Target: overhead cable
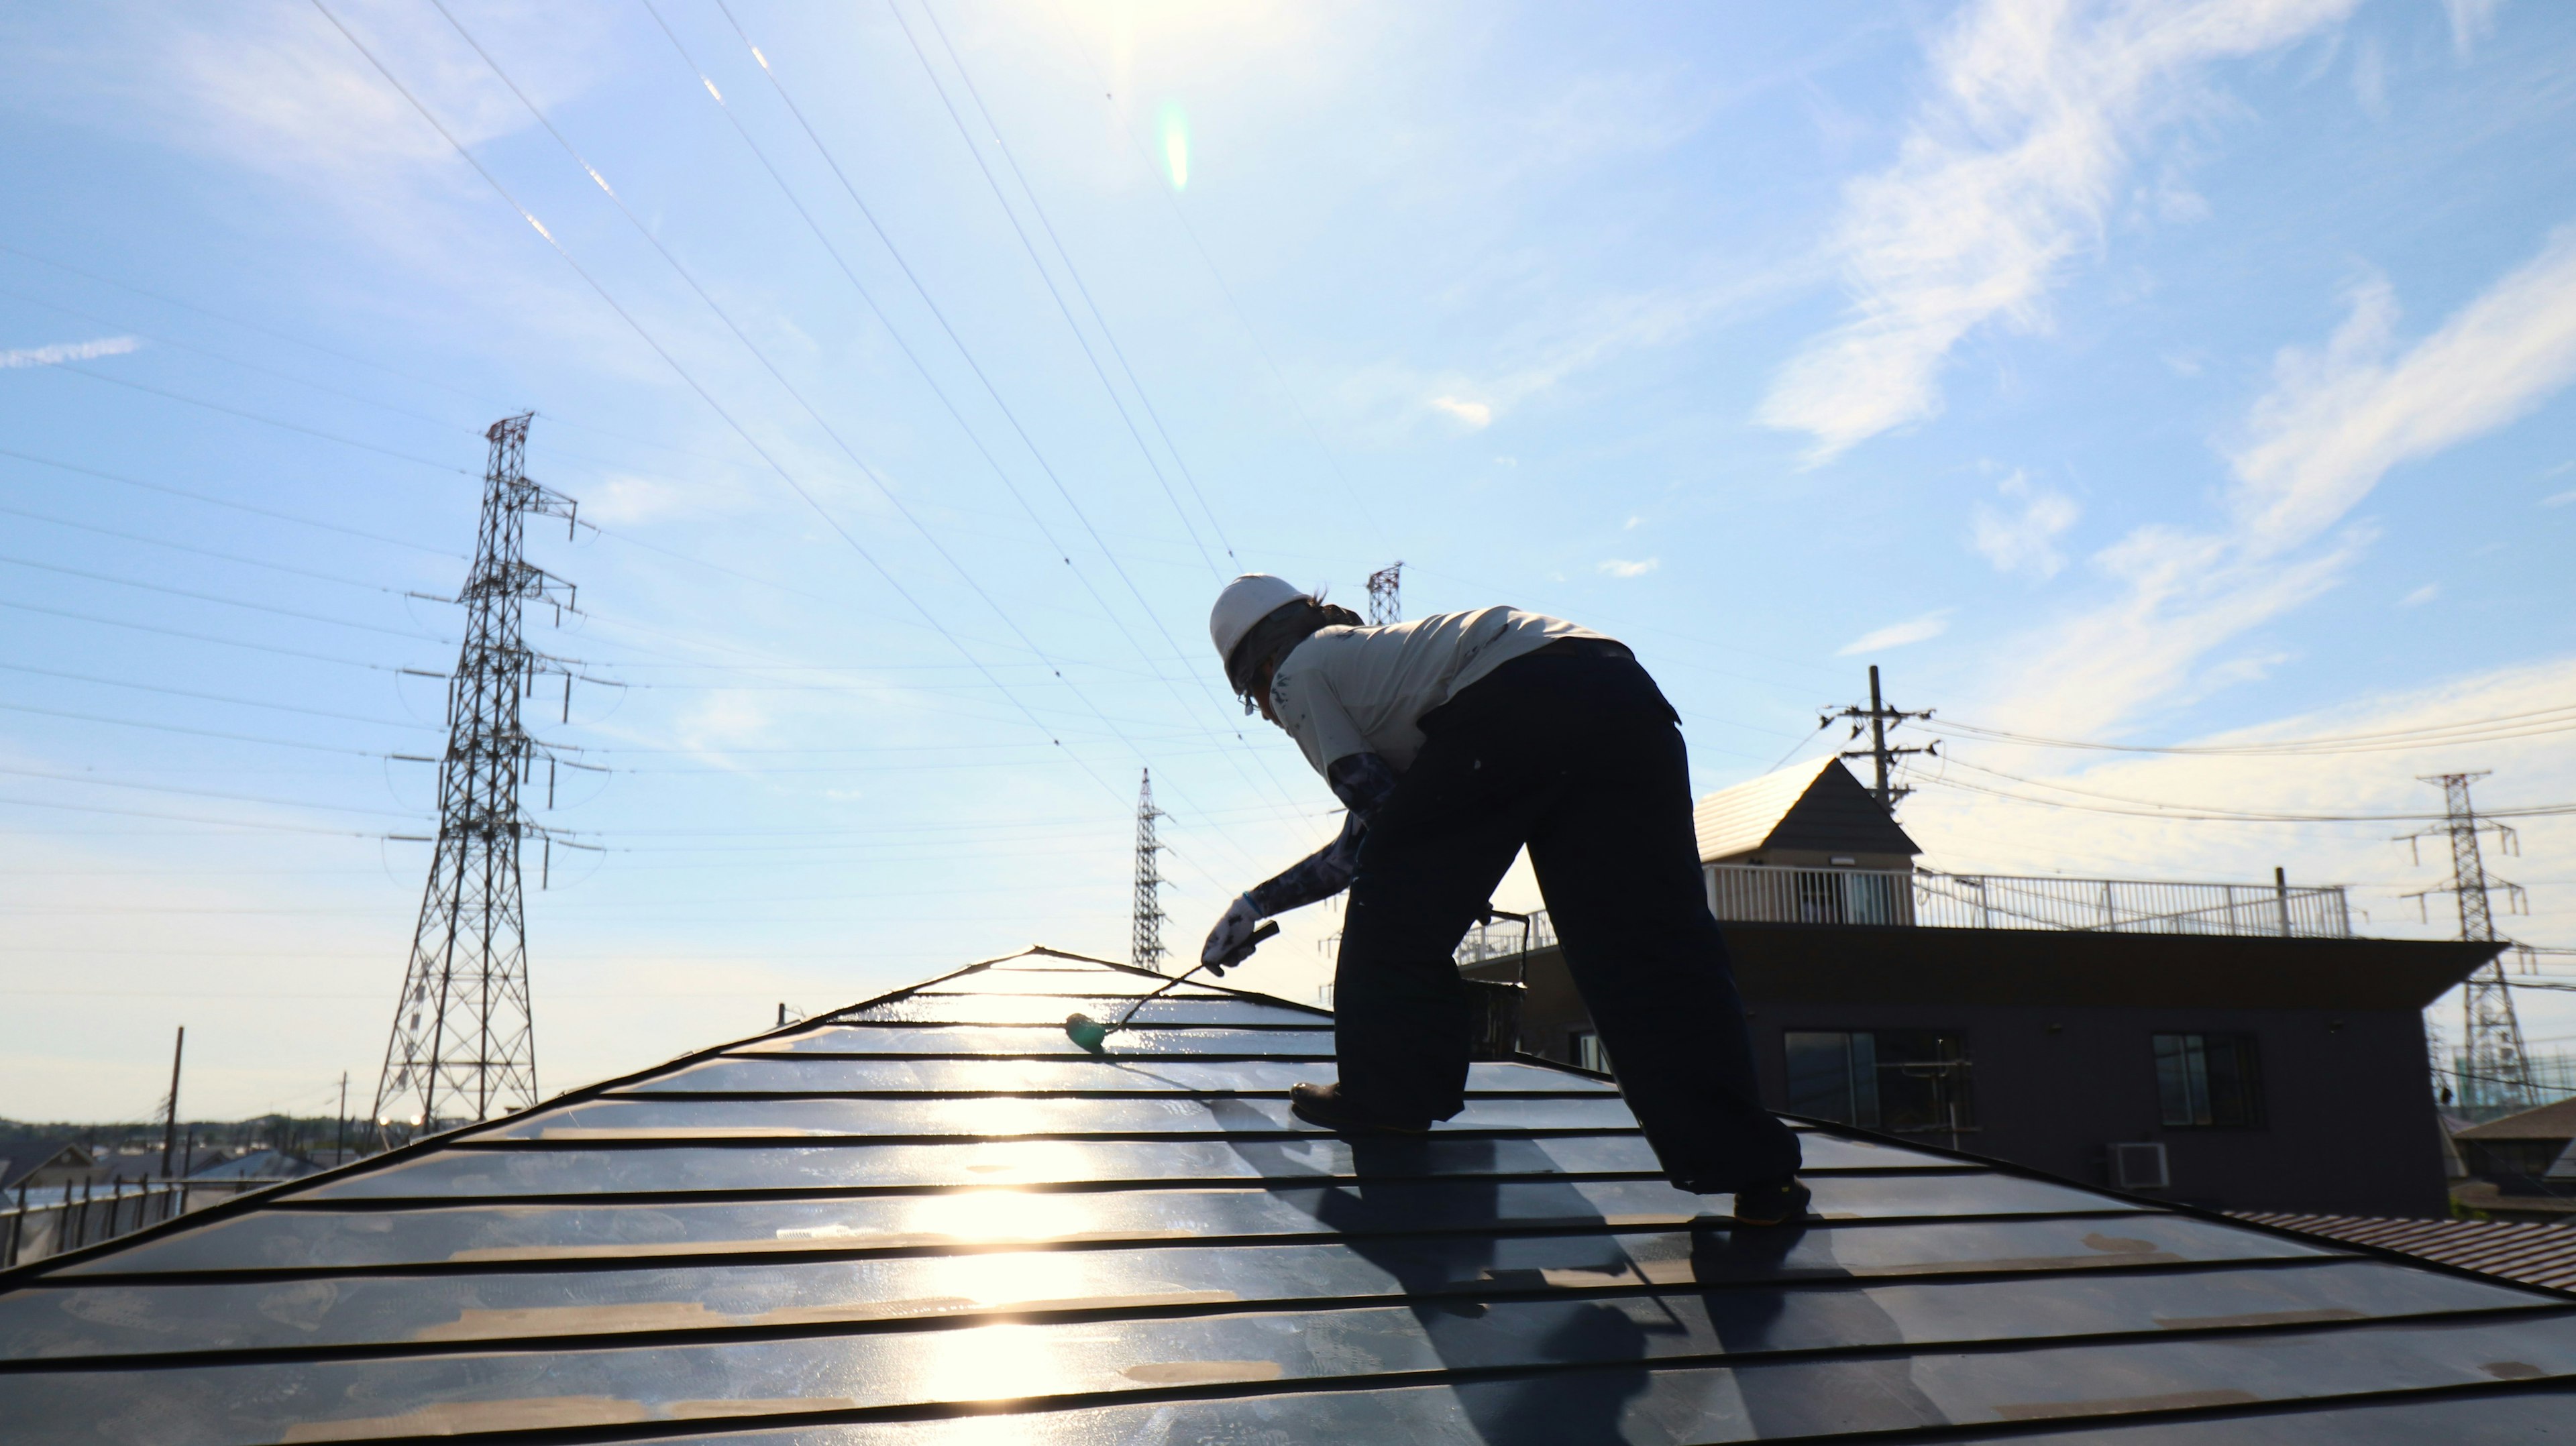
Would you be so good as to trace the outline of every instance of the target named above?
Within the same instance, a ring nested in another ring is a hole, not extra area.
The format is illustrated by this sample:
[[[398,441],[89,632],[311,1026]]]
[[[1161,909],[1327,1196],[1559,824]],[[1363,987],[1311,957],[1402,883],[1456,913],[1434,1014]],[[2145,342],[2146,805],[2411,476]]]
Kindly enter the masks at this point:
[[[599,282],[436,117],[330,9],[324,0],[313,0],[315,7],[468,164],[698,396],[800,496],[814,512],[898,594],[972,661],[973,655],[856,539],[769,450],[760,444],[733,414]],[[1076,759],[1101,788],[1123,802],[1123,794]],[[1030,713],[1027,721],[1045,732],[1045,725]]]
[[[964,118],[954,104],[896,0],[887,0],[887,6],[991,191],[1125,427],[1209,571],[1221,581],[1224,577],[1201,541],[1195,526],[1102,364],[991,168],[987,165]],[[1151,406],[1106,321],[1023,172],[933,12],[924,11],[965,86],[997,148],[1001,151],[1066,271],[1119,360],[1129,382],[1150,413]],[[1199,496],[1202,512],[1207,511],[1204,495]],[[1167,449],[1171,444],[1167,431],[1163,434]]]

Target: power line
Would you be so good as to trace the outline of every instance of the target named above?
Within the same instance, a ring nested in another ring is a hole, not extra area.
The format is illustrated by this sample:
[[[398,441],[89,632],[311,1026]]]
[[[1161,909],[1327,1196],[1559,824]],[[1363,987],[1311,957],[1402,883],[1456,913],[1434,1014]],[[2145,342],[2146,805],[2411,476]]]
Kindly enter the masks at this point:
[[[2285,754],[2375,752],[2488,741],[2576,729],[2576,706],[2564,705],[2483,719],[2373,732],[2232,744],[2149,746],[2060,739],[2021,734],[1944,718],[1942,728],[1994,741],[2058,749],[2168,755],[2234,756],[2272,756]]]
[[[718,6],[783,104],[839,182],[844,191],[986,393],[1063,500],[1128,587],[1149,620],[1160,630],[1160,621],[1083,510],[1044,453],[946,315],[847,174],[836,155],[831,151],[771,66],[766,55],[751,40],[723,0],[718,0]],[[719,90],[689,56],[674,34],[655,9],[654,16],[713,98],[804,219],[881,324],[927,382],[1010,495],[1101,609],[1105,618],[1128,640],[1151,670],[1155,665],[1152,657],[1083,570],[1074,564],[1069,554],[1034,507],[966,419],[924,363],[887,316],[803,204],[732,112]],[[1268,769],[1266,758],[1262,765],[1271,787],[1285,799],[1285,789]],[[1167,683],[1186,718],[1193,716],[1187,703],[1179,697],[1177,686]],[[1233,765],[1249,787],[1254,783],[1237,762]],[[1167,644],[1171,641],[1167,630],[1163,631]],[[1239,730],[1232,735],[1243,743]],[[1203,692],[1207,689],[1203,677],[1200,682]],[[1177,643],[1172,645],[1178,655]]]
[[[463,470],[422,457],[295,423],[86,368],[69,362],[55,364],[49,369],[77,375],[313,437],[319,439],[401,460],[442,472],[467,475]]]
[[[443,678],[445,674],[318,653],[275,645],[258,643],[103,617],[61,609],[0,599],[0,607],[219,645],[385,672]]]
[[[391,375],[416,384],[431,387],[486,406],[510,406],[510,402],[477,394],[438,379],[398,369],[381,361],[318,343],[257,322],[144,288],[1,242],[0,251],[135,295],[141,296]],[[710,461],[731,460],[569,421],[549,411],[548,418],[553,425],[569,427],[622,441]],[[56,302],[39,302],[68,312]]]
[[[957,110],[895,0],[887,0],[887,6],[966,146],[1065,321],[1158,484],[1184,526],[1185,532],[1213,575],[1222,578],[1157,459],[1141,434],[1078,322],[990,167],[986,164],[962,115]],[[1063,265],[1114,351],[1118,350],[1111,330],[1051,223],[974,84],[933,13],[929,21],[957,71],[995,143],[1009,165]],[[1150,412],[1150,404],[1121,351],[1118,358],[1131,384]],[[1200,497],[1202,510],[1206,509],[1204,495]]]
[[[377,718],[255,699],[241,698],[155,684],[141,683],[28,665],[0,662],[0,670],[25,673],[93,684],[241,706],[246,706],[381,726],[420,730],[427,726],[414,722]]]
[[[85,722],[249,743],[261,745],[385,760],[395,755],[380,752],[190,727],[182,725],[126,719],[0,701],[0,709]]]
[[[2104,804],[2087,804],[2018,794],[1936,774],[1915,774],[1929,783],[2047,807],[2176,820],[2269,823],[2350,823],[2411,822],[2443,818],[2447,815],[2412,812],[2333,814],[2257,811],[2132,798],[2008,774],[1951,756],[1943,759],[1945,766],[1953,765],[2028,786],[2046,788],[2108,801]],[[2576,814],[2576,803],[2551,803],[2485,811],[2487,817],[2544,817]]]
[[[849,532],[771,452],[761,445],[731,412],[607,291],[498,180],[373,53],[331,12],[323,0],[313,0],[316,8],[494,190],[721,419],[772,468],[809,507],[902,598],[971,661],[980,661]],[[1077,758],[1077,764],[1103,788],[1116,796],[1115,790]],[[1017,697],[995,679],[995,686],[1016,704]],[[1031,725],[1047,731],[1034,714],[1027,715]]]
[[[27,559],[0,556],[0,565],[18,566],[106,583],[349,628],[386,634],[416,641],[446,643],[452,641],[428,635],[269,605],[256,603]]]
[[[220,551],[57,517],[1,504],[0,512],[67,528],[248,566],[253,566],[391,595],[403,595],[403,591],[376,583]]]
[[[480,429],[467,423],[428,414],[192,343],[154,335],[126,324],[45,299],[14,292],[0,292],[26,302],[117,329],[155,345],[176,348],[222,364],[266,376],[446,430],[480,435]],[[641,471],[627,464],[555,444],[552,449],[561,455],[599,467],[612,468],[633,476],[679,481],[664,474]],[[661,445],[607,433],[601,434],[648,447]],[[682,452],[728,466],[732,460]],[[550,415],[550,423],[565,425]]]
[[[164,785],[147,784],[27,769],[0,767],[0,775],[137,791],[339,812],[417,819],[421,817],[418,812],[331,804],[300,800]]]
[[[381,840],[401,837],[381,833],[319,828],[275,823],[217,818],[103,806],[18,798],[0,798],[0,805],[206,824],[228,829],[244,829]]]
[[[1358,514],[1383,537],[1383,530],[1331,448],[1326,445],[1299,397],[1290,385],[1174,193],[1164,185],[1141,141],[1134,135],[1088,48],[1082,45],[1060,3],[1056,6],[1057,20],[1102,86],[1103,95],[1129,144],[1172,213],[1272,377],[1312,443],[1343,486]]]
[[[44,466],[70,471],[136,488],[177,496],[211,505],[277,519],[456,560],[465,560],[462,554],[420,544],[415,540],[391,537],[291,513],[132,478],[81,465],[1,447],[0,455]]]
[[[721,90],[699,66],[656,7],[646,7],[684,62],[889,336],[922,378],[996,476],[1006,491],[1029,519],[1049,546],[1070,569],[1085,590],[1100,607],[1103,615],[1136,649],[1141,660],[1146,663],[1149,674],[1172,688],[1176,702],[1183,710],[1183,717],[1196,720],[1187,703],[1180,699],[1177,688],[1164,679],[1142,643],[1118,616],[1090,579],[1074,562],[1045,522],[899,329],[895,327],[873,295],[726,100]],[[749,40],[729,11],[725,12],[738,37],[741,38],[783,102],[994,403],[1016,432],[1078,519],[1091,528],[1068,490],[841,167],[839,162],[806,118],[768,64],[767,57]],[[1036,656],[1047,658],[1044,650],[1020,627],[1016,619],[1000,606],[917,517],[906,503],[852,453],[852,459],[864,474],[959,576],[1001,618]],[[1056,676],[1087,706],[1100,713],[1097,703],[1059,669]],[[1115,570],[1119,566],[1096,529],[1091,529],[1095,543],[1099,544]],[[1250,787],[1254,781],[1240,763],[1229,757],[1229,763]],[[1159,620],[1153,618],[1150,606],[1145,606],[1141,593],[1135,593],[1149,618],[1159,627]],[[826,430],[848,453],[848,445],[826,423]],[[1270,775],[1271,787],[1285,798],[1285,790],[1278,784],[1275,775]],[[1134,749],[1141,762],[1145,756],[1141,749]],[[1240,742],[1244,742],[1239,731],[1232,735]],[[748,348],[751,344],[747,337],[742,338]],[[1129,585],[1132,593],[1135,589],[1131,579]]]

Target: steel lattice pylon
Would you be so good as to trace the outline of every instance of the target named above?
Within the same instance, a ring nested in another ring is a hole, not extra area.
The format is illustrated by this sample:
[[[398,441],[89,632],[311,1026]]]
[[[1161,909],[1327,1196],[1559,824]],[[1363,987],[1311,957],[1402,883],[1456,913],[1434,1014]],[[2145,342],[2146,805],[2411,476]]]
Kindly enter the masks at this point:
[[[520,711],[539,673],[564,673],[563,665],[527,649],[522,638],[522,607],[531,600],[568,608],[574,589],[523,559],[524,521],[530,514],[573,518],[574,502],[526,479],[522,463],[531,413],[493,423],[475,561],[457,601],[466,611],[465,637],[449,690],[450,739],[439,767],[440,825],[419,919],[372,1113],[380,1131],[418,1134],[535,1104],[538,1084],[526,960],[520,843],[547,835],[522,810],[519,793],[536,760],[556,762],[551,751],[524,732]]]
[[[2475,971],[2462,985],[2464,1037],[2460,1049],[2462,1084],[2482,1084],[2481,1094],[2510,1109],[2526,1108],[2536,1100],[2515,1007],[2500,955]],[[2521,898],[2521,886],[2491,876],[2484,868],[2479,834],[2493,828],[2504,846],[2514,847],[2515,833],[2504,825],[2480,822],[2474,812],[2469,785],[2485,773],[2431,775],[2421,779],[2444,787],[2447,817],[2443,825],[2408,836],[2410,840],[2431,837],[2449,841],[2454,871],[2450,884],[2417,894],[2451,893],[2456,897],[2463,940],[2497,941],[2492,894],[2503,890],[2510,901]]]
[[[1401,621],[1400,580],[1404,563],[1400,560],[1371,574],[1367,581],[1369,600],[1369,626],[1383,626]]]
[[[1149,769],[1142,772],[1138,808],[1131,955],[1131,962],[1136,966],[1161,972],[1167,953],[1159,933],[1166,916],[1160,905],[1159,844],[1156,831],[1157,821],[1165,816],[1154,804]]]

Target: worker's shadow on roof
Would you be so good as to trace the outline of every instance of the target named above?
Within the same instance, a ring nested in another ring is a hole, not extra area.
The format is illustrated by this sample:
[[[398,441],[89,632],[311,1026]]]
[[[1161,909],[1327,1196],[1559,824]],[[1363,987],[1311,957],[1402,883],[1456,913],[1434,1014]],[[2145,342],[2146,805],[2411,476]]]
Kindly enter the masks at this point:
[[[1595,1201],[1563,1176],[1537,1140],[1442,1132],[1421,1140],[1276,1134],[1276,1120],[1243,1099],[1208,1099],[1206,1105],[1268,1191],[1344,1237],[1347,1247],[1394,1278],[1428,1343],[1448,1370],[1475,1370],[1535,1363],[1586,1368],[1488,1380],[1458,1388],[1461,1409],[1490,1446],[1624,1440],[1623,1417],[1651,1383],[1645,1366],[1650,1354],[1763,1355],[1822,1336],[1844,1343],[1899,1343],[1901,1329],[1862,1289],[1815,1291],[1815,1279],[1846,1274],[1832,1262],[1830,1235],[1796,1225],[1760,1230],[1691,1230],[1686,1279],[1633,1259]],[[1773,1369],[1737,1373],[1735,1384],[1749,1421],[1763,1436],[1824,1427],[1836,1409],[1807,1371]],[[1922,1422],[1944,1419],[1910,1379],[1911,1361],[1893,1358],[1843,1364],[1840,1385],[1908,1403]],[[1675,1289],[1606,1299],[1573,1297],[1550,1281],[1586,1275],[1674,1284]],[[1768,1284],[1794,1276],[1807,1286],[1795,1294]],[[1601,1227],[1598,1235],[1561,1232],[1589,1223]],[[1348,1152],[1348,1176],[1336,1170],[1335,1152]],[[1654,1337],[1679,1337],[1656,1353]]]
[[[1569,1441],[1617,1441],[1627,1403],[1646,1389],[1647,1332],[1627,1302],[1516,1300],[1498,1310],[1465,1291],[1487,1294],[1527,1266],[1504,1259],[1494,1230],[1506,1223],[1503,1191],[1513,1192],[1509,1219],[1600,1220],[1598,1208],[1569,1183],[1496,1179],[1498,1173],[1553,1170],[1535,1142],[1460,1134],[1413,1140],[1274,1135],[1276,1122],[1244,1100],[1206,1101],[1235,1151],[1276,1196],[1297,1206],[1396,1281],[1426,1341],[1448,1370],[1490,1368],[1528,1361],[1603,1363],[1605,1369],[1487,1382],[1457,1394],[1478,1436],[1493,1446],[1558,1446]],[[1562,1268],[1616,1271],[1629,1262],[1606,1234],[1597,1241],[1557,1241]],[[1351,1177],[1344,1179],[1312,1152],[1347,1150]]]

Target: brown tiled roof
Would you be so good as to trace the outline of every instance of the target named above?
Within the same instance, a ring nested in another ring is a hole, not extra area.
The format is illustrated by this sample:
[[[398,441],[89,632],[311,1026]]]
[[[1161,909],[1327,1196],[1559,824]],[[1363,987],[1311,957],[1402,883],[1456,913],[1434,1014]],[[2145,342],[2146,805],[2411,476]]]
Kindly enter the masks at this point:
[[[2576,1291],[2576,1226],[2551,1223],[2396,1218],[2236,1211],[2240,1218],[2352,1243],[2376,1246],[2524,1283]]]

